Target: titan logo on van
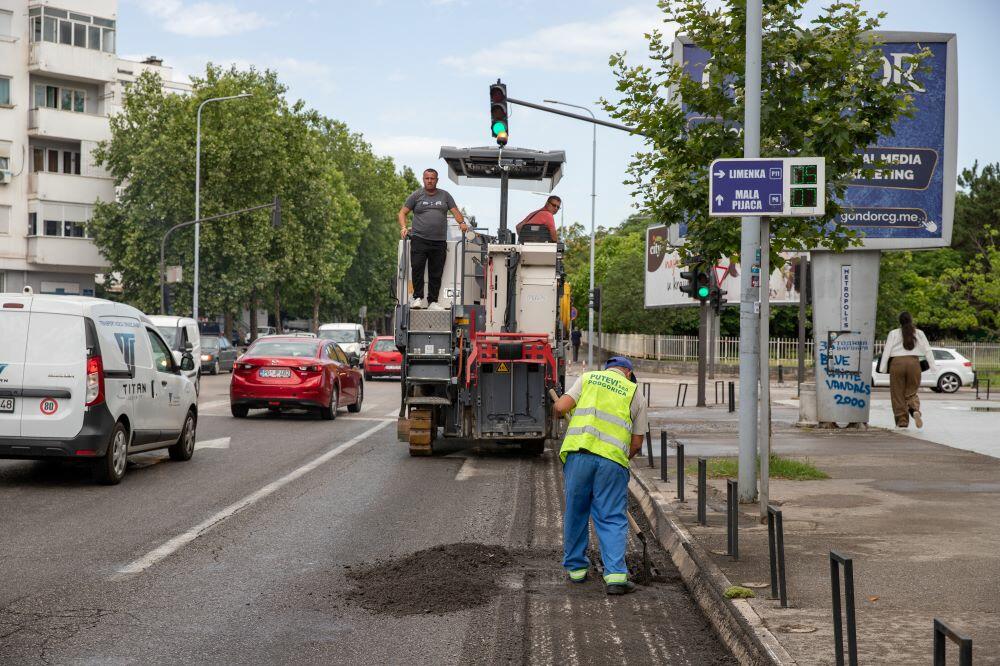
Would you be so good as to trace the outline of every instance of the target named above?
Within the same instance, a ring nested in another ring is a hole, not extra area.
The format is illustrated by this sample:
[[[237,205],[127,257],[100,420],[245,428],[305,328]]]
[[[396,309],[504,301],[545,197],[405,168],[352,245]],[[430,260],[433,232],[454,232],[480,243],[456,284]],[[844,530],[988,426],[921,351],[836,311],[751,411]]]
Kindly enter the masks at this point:
[[[138,382],[126,383],[122,385],[118,395],[118,399],[136,399],[145,396],[148,391],[147,387],[144,383]]]

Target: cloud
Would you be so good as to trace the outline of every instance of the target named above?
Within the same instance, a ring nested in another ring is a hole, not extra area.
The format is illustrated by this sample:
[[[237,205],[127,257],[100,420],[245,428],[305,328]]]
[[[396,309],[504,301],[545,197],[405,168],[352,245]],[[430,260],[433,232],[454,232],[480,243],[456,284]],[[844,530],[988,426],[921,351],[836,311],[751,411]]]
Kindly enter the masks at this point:
[[[623,9],[599,20],[571,22],[541,29],[524,37],[502,41],[494,46],[475,51],[466,56],[451,56],[444,59],[443,63],[470,74],[493,75],[516,69],[527,69],[557,71],[583,71],[607,67],[607,57],[616,52],[645,46],[645,34],[658,27],[663,28],[663,13],[654,6],[643,5]]]
[[[266,19],[255,12],[242,10],[232,4],[224,2],[200,2],[186,3],[181,0],[145,0],[138,3],[143,10],[160,20],[164,28],[169,32],[191,37],[218,37],[238,34],[254,30],[267,25]]]

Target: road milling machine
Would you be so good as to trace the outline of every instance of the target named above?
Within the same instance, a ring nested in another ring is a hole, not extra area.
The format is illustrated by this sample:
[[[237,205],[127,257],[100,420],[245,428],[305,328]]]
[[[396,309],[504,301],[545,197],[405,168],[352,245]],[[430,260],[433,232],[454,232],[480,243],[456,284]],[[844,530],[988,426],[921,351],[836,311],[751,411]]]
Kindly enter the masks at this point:
[[[550,242],[544,227],[525,228],[517,240],[507,226],[508,188],[551,192],[561,177],[565,153],[515,149],[442,147],[440,156],[447,162],[450,180],[460,185],[500,186],[500,224],[496,238],[471,229],[463,235],[454,221],[449,224],[448,252],[439,299],[442,310],[412,309],[408,238],[399,242],[396,280],[395,341],[403,356],[398,434],[413,456],[432,455],[441,438],[459,440],[471,446],[487,443],[503,446],[519,446],[529,453],[541,454],[547,440],[559,437],[560,422],[551,415],[549,389],[564,390],[569,322],[569,291],[564,279],[562,242]]]

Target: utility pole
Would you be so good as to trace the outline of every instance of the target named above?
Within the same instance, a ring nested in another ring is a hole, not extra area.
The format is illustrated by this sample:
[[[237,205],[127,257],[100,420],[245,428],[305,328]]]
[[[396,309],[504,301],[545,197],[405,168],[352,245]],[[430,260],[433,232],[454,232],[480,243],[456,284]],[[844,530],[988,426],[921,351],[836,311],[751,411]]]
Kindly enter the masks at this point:
[[[798,360],[798,395],[801,395],[801,386],[805,378],[805,334],[807,294],[810,287],[808,283],[808,264],[807,257],[803,254],[797,258],[797,273],[799,277],[798,334],[797,356]]]
[[[701,301],[699,305],[698,366],[697,393],[697,407],[706,407],[706,369],[708,353],[708,330],[710,315],[709,304],[705,301]]]
[[[760,285],[767,277],[761,273],[761,223],[759,217],[748,216],[741,219],[740,345],[739,358],[740,381],[739,410],[739,446],[738,469],[739,501],[749,503],[756,499],[757,481],[756,477],[758,382],[760,368],[758,320],[760,305],[759,301]],[[744,158],[759,158],[760,142],[762,0],[748,0],[746,4],[745,75]]]

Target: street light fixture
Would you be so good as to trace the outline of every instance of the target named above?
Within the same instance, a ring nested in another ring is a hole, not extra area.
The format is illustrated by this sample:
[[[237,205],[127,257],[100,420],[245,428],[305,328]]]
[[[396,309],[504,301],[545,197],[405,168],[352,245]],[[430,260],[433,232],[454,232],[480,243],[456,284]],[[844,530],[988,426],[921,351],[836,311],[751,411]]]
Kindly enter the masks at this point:
[[[199,314],[199,276],[200,254],[200,130],[202,109],[207,103],[250,97],[250,92],[236,95],[210,98],[200,103],[197,110],[196,135],[196,170],[195,193],[194,256],[194,273],[192,307],[192,316],[197,323]]]
[[[591,226],[590,231],[590,287],[588,303],[588,342],[587,365],[588,369],[593,369],[594,323],[594,316],[595,312],[593,298],[595,283],[595,271],[594,267],[595,257],[595,215],[596,193],[596,133],[597,125],[593,123],[592,156]],[[543,103],[559,105],[585,110],[595,121],[596,117],[592,110],[587,107],[550,99],[545,99]]]

